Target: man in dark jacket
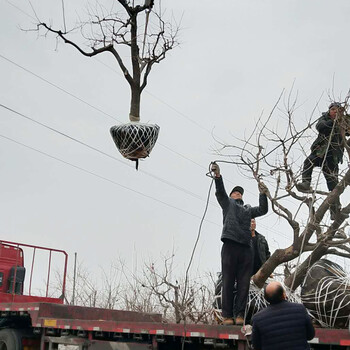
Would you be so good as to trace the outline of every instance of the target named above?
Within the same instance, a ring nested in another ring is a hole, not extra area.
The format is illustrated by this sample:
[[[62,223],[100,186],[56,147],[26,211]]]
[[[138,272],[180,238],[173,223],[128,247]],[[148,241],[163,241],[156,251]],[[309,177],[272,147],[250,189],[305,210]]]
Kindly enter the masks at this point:
[[[254,253],[253,264],[252,275],[254,275],[266,261],[270,256],[271,254],[269,250],[269,247],[267,242],[265,236],[264,236],[256,231],[256,223],[255,219],[251,219],[251,228],[252,244]]]
[[[216,163],[213,163],[211,169],[215,176],[216,194],[217,199],[222,209],[223,215],[223,228],[221,238],[223,244],[221,253],[222,275],[223,282],[222,295],[222,314],[225,325],[232,325],[235,316],[235,323],[239,325],[243,324],[244,320],[244,315],[249,289],[249,285],[253,263],[253,253],[251,231],[250,229],[251,219],[266,214],[268,210],[267,193],[266,185],[260,184],[260,191],[259,206],[253,207],[244,204],[242,198],[244,191],[242,187],[238,186],[234,187],[229,197],[225,190],[219,167]],[[235,305],[233,305],[233,293],[235,282],[237,283],[237,292]]]
[[[298,190],[305,192],[310,190],[311,179],[314,166],[321,167],[327,183],[328,190],[332,191],[338,183],[338,173],[339,171],[338,164],[343,162],[344,143],[339,122],[340,121],[339,116],[344,114],[343,109],[340,103],[335,102],[330,105],[328,112],[322,114],[317,123],[316,128],[319,133],[317,138],[311,146],[311,153],[304,162],[302,174],[302,182],[296,185]],[[340,203],[339,200],[330,207],[331,219],[334,220],[336,214],[340,209]]]
[[[265,299],[271,304],[253,316],[253,325],[252,342],[254,346],[254,350],[303,350],[310,349],[307,341],[314,338],[315,332],[310,318],[305,308],[302,304],[291,303],[286,300],[286,295],[285,291],[280,283],[275,281],[268,284],[265,289]]]

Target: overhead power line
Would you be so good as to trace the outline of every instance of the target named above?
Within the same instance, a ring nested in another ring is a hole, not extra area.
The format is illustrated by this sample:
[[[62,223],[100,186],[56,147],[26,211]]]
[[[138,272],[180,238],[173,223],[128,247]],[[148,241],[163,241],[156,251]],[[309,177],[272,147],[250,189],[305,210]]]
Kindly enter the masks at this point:
[[[166,206],[189,215],[196,218],[201,219],[201,216],[197,215],[166,202],[144,193],[119,183],[115,181],[84,168],[64,160],[40,150],[25,144],[14,139],[6,136],[0,133],[0,137],[7,140],[22,146],[26,148],[41,154],[52,159],[81,171],[90,175],[108,182],[139,195],[152,200],[156,202],[160,203]],[[218,224],[209,220],[204,220],[207,222],[212,224],[216,226],[222,226]]]
[[[92,150],[109,158],[120,163],[125,166],[128,166],[129,168],[133,168],[133,166],[121,160],[116,157],[105,152],[78,139],[73,137],[50,126],[34,119],[1,103],[0,102],[0,107],[1,107],[23,118],[43,127],[68,139]],[[187,194],[199,200],[203,200],[203,198],[191,191],[172,183],[169,181],[155,175],[144,170],[140,170],[140,172],[170,186]]]
[[[3,104],[0,103],[0,107],[1,107],[17,115],[41,126],[51,131],[69,139],[96,152],[105,156],[124,165],[130,167],[134,168],[125,162],[97,148],[75,138],[52,127],[36,120]],[[164,183],[181,191],[188,194],[197,199],[203,201],[203,198],[196,194],[188,190],[170,182],[152,174],[143,170],[139,171],[149,176],[154,178],[159,181]],[[270,231],[275,231],[279,235],[289,239],[285,234],[272,229],[261,223],[259,225],[266,228]],[[213,205],[218,206],[217,204],[211,203]]]

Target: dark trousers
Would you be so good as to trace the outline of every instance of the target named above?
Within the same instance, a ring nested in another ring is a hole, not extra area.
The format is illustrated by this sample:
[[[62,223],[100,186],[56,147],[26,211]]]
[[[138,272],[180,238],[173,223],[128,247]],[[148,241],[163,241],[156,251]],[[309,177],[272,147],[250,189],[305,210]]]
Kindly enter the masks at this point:
[[[222,279],[223,283],[222,290],[222,316],[228,318],[240,316],[244,316],[249,290],[251,273],[253,262],[253,251],[252,247],[237,243],[233,241],[228,240],[223,243],[221,254],[222,272]],[[235,281],[237,284],[237,293],[234,304],[234,289]]]
[[[314,166],[321,167],[323,162],[324,160],[324,165],[323,166],[322,171],[325,177],[327,184],[328,190],[331,191],[334,189],[338,182],[338,173],[339,171],[338,164],[334,162],[334,159],[331,153],[327,154],[325,161],[324,158],[317,157],[315,154],[311,153],[311,154],[304,162],[303,170],[302,175],[302,180],[305,181],[311,182],[312,173]]]

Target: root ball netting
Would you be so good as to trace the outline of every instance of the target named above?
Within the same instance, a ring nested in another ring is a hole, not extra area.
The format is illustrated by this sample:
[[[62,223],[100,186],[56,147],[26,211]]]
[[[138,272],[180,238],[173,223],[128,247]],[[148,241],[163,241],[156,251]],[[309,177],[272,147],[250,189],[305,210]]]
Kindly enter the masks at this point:
[[[309,311],[314,319],[323,327],[330,327],[343,328],[349,325],[350,305],[350,278],[342,268],[337,264],[326,259],[321,259],[310,268],[304,280],[301,291],[302,302]]]
[[[244,317],[245,320],[245,324],[250,324],[253,316],[258,312],[270,304],[265,300],[264,295],[264,289],[261,289],[256,286],[252,280],[250,286],[248,297],[247,304]],[[213,305],[214,311],[214,315],[217,321],[223,321],[221,306],[222,294],[222,277],[221,272],[218,276],[218,280],[215,284],[215,293]],[[301,303],[300,299],[296,294],[288,295],[288,301],[292,302]],[[236,293],[236,285],[234,291],[234,300]],[[268,280],[265,285],[270,281]]]
[[[147,124],[137,123],[129,123],[111,127],[110,132],[116,146],[121,154],[126,158],[130,160],[137,161],[141,158],[145,158],[148,157],[154,146],[157,140],[160,129],[158,125]]]

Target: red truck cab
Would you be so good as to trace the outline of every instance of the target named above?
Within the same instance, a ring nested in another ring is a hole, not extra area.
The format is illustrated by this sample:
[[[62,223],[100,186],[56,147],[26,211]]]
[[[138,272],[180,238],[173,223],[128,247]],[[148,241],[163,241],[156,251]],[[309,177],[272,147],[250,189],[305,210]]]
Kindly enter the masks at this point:
[[[0,303],[19,302],[19,303],[38,302],[46,302],[58,304],[63,304],[63,298],[64,300],[67,263],[68,255],[65,251],[43,247],[0,240]],[[36,296],[31,293],[36,251],[46,252],[48,259],[48,270],[46,284],[46,296]],[[49,297],[49,288],[51,269],[52,254],[55,253],[64,254],[63,284],[61,296],[57,298]],[[28,252],[32,254],[31,264],[28,264],[28,272],[26,277],[26,269],[24,263],[24,252],[23,248],[26,248]],[[26,283],[26,289],[23,288]],[[26,290],[27,294],[23,291]]]
[[[3,293],[8,294],[12,294],[23,295],[23,287],[25,275],[24,259],[23,250],[19,247],[18,247],[3,243],[0,243],[0,298]]]

